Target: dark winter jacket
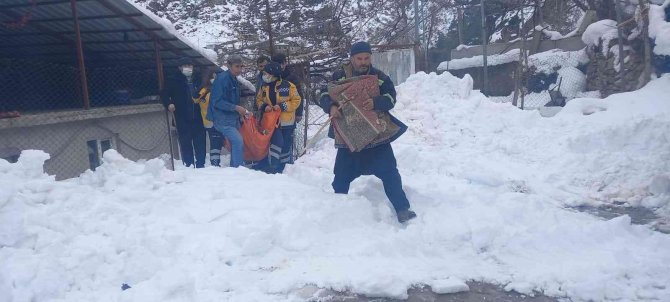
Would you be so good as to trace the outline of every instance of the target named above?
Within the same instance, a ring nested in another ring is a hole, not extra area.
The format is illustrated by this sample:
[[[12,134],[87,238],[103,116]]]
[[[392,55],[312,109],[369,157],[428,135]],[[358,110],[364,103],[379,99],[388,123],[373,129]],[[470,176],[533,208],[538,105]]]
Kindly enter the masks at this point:
[[[176,73],[173,77],[169,78],[164,89],[161,93],[161,98],[163,103],[166,108],[171,104],[174,104],[175,108],[175,112],[174,112],[177,124],[177,127],[183,127],[188,124],[195,123],[199,125],[203,125],[203,123],[198,104],[194,103],[193,98],[198,98],[199,89],[201,85],[200,76],[196,74],[192,74],[190,82],[182,73]]]
[[[282,79],[292,83],[296,86],[298,95],[300,96],[301,100],[299,107],[296,110],[296,116],[303,116],[303,111],[305,99],[305,95],[303,93],[300,79],[299,78],[293,71],[293,70],[288,67],[283,71],[282,75]]]
[[[263,77],[263,72],[259,72],[256,78],[256,86],[255,84],[256,89],[255,93],[258,93],[263,85],[264,84]]]
[[[387,112],[394,108],[396,100],[396,93],[394,84],[390,78],[381,71],[371,66],[366,75],[377,75],[379,81],[380,95],[373,98],[374,106],[374,110]],[[407,130],[407,126],[389,113],[390,118],[393,123],[400,127],[400,131],[388,140],[366,146],[364,149],[367,149],[392,142],[402,135]],[[323,87],[319,103],[326,114],[329,114],[333,103],[328,93],[327,87]],[[347,78],[347,73],[345,72],[345,68],[351,68],[351,64],[345,64],[333,73],[332,81],[339,81]],[[328,135],[331,138],[335,138],[332,123],[331,124]],[[347,146],[343,144],[335,146],[338,148],[347,148]],[[357,74],[354,70],[351,76],[359,76],[364,74]]]
[[[240,96],[241,94],[238,80],[227,70],[218,73],[212,86],[212,90],[210,98],[210,103],[207,114],[207,119],[213,121],[215,129],[220,129],[224,127],[231,127],[240,128],[240,115],[237,113],[236,108],[240,103]]]

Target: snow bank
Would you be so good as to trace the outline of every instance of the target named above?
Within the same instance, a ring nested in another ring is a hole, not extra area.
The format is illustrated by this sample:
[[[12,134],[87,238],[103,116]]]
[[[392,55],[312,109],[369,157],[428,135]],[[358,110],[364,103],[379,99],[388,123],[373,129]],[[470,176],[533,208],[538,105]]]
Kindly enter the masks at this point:
[[[473,81],[450,76],[418,73],[399,87],[395,113],[411,127],[394,145],[405,187],[419,218],[404,228],[397,224],[378,180],[366,176],[353,182],[351,195],[334,195],[330,186],[335,151],[329,138],[323,140],[284,175],[267,175],[244,169],[165,170],[162,160],[131,162],[112,150],[105,153],[103,166],[76,179],[58,182],[43,173],[41,165],[49,156],[39,151],[25,151],[16,165],[0,160],[0,301],[302,301],[315,287],[404,299],[410,286],[424,283],[443,293],[467,290],[467,279],[495,283],[523,293],[541,291],[548,295],[582,301],[670,299],[670,237],[631,223],[627,216],[607,221],[562,208],[566,204],[623,200],[631,202],[668,202],[663,180],[670,170],[670,109],[662,96],[670,91],[670,76],[653,81],[641,91],[613,96],[604,100],[574,99],[561,113],[549,119],[502,104],[495,104],[470,89]],[[124,282],[132,288],[121,291]]]
[[[610,40],[618,38],[617,27],[617,22],[613,20],[606,19],[590,24],[582,35],[582,40],[586,45],[593,46],[597,46],[602,39],[603,44],[606,50]]]
[[[509,105],[492,103],[477,93],[463,99],[455,93],[463,84],[448,73],[439,75],[419,73],[398,87],[398,103],[393,112],[410,126],[409,132],[393,144],[408,195],[419,215],[420,222],[407,228],[418,237],[427,236],[410,244],[419,254],[442,254],[449,259],[420,264],[412,261],[411,253],[393,249],[415,268],[412,274],[443,264],[467,263],[468,269],[452,276],[463,280],[474,279],[506,285],[506,289],[530,294],[533,290],[554,296],[568,296],[574,301],[670,299],[668,267],[658,268],[658,257],[668,259],[664,252],[654,251],[650,246],[668,246],[670,237],[631,226],[627,215],[607,222],[564,210],[565,205],[596,204],[616,202],[657,207],[670,204],[670,196],[660,189],[652,189],[652,183],[666,183],[653,179],[669,177],[670,164],[670,107],[663,96],[670,93],[670,75],[655,81],[640,91],[612,96],[604,100],[575,99],[553,118],[542,118],[535,112],[521,111]],[[326,141],[290,169],[290,174],[306,183],[316,185],[328,191],[335,151],[331,141]],[[378,206],[387,207],[380,182],[369,176],[353,182],[352,195],[366,198]],[[433,245],[442,246],[434,241],[447,235],[444,247],[449,253],[433,251]],[[491,260],[485,264],[467,257],[471,252]],[[449,258],[455,254],[466,257],[459,260]],[[633,281],[618,277],[636,275]],[[441,271],[450,274],[454,267]],[[647,271],[657,276],[648,279]],[[649,253],[649,258],[637,257]]]
[[[528,62],[529,66],[535,67],[537,72],[543,72],[547,74],[553,73],[554,71],[563,67],[578,67],[589,62],[589,58],[584,49],[576,51],[565,51],[558,49],[553,49],[548,51],[538,53],[528,56]]]
[[[655,40],[654,53],[658,55],[665,55],[670,56],[670,22],[666,21],[665,9],[670,6],[670,0],[666,0],[662,5],[650,5],[649,18],[650,22],[649,27],[649,37]]]
[[[441,62],[437,69],[438,71],[453,70],[459,70],[468,68],[479,67],[483,67],[483,55],[479,55],[468,58],[455,59],[450,61]],[[503,54],[489,54],[487,57],[487,66],[493,66],[500,65],[518,61],[519,57],[520,49],[513,49]]]
[[[563,96],[570,100],[578,96],[582,92],[586,89],[587,77],[578,69],[574,67],[567,66],[562,68],[558,70],[560,85],[560,91]],[[559,83],[557,83],[552,86],[558,86]]]

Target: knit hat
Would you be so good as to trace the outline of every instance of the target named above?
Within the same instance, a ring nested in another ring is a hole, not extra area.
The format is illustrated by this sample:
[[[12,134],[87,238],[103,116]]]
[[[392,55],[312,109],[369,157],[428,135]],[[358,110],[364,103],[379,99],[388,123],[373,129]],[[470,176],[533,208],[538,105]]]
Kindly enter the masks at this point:
[[[287,57],[285,54],[281,53],[276,53],[278,54],[274,54],[271,59],[272,61],[277,63],[282,64],[286,63]]]
[[[280,64],[276,62],[271,62],[267,64],[266,64],[263,71],[268,73],[278,78],[281,78],[282,74],[282,70]]]
[[[353,44],[350,51],[350,55],[353,56],[360,53],[372,53],[371,46],[369,43],[362,41]]]

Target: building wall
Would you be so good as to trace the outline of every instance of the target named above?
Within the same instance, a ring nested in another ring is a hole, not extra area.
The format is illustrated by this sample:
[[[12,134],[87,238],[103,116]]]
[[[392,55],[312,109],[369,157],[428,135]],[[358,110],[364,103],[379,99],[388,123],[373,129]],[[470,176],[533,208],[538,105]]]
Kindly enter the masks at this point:
[[[52,113],[46,114],[38,114],[22,117],[30,121],[16,121],[15,125],[10,125],[6,122],[0,125],[0,150],[17,150],[36,149],[45,151],[51,155],[51,159],[46,162],[45,171],[51,175],[56,175],[56,179],[65,179],[75,177],[90,168],[87,141],[91,140],[112,139],[114,149],[130,160],[151,159],[170,152],[167,124],[164,111],[160,105],[145,105],[141,106],[127,106],[123,108],[109,108],[88,116],[74,112],[68,112],[66,116]],[[79,111],[83,113],[88,111]]]
[[[413,49],[394,49],[396,50],[391,50],[379,52],[374,52],[372,56],[373,66],[387,74],[396,85],[403,83],[409,76],[415,73],[415,58]]]

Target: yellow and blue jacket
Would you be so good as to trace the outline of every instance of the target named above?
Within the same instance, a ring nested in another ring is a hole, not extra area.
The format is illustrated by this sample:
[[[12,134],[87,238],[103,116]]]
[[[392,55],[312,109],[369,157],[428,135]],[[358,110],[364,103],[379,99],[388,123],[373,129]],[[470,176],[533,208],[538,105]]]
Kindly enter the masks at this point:
[[[266,106],[270,106],[279,105],[281,109],[280,122],[282,127],[295,126],[295,119],[296,111],[301,103],[301,98],[295,85],[288,81],[279,80],[274,83],[263,85],[258,92],[256,102],[257,107],[263,112]],[[275,98],[276,102],[274,103],[270,93],[275,93]]]
[[[211,91],[209,87],[204,87],[199,90],[198,98],[193,98],[193,102],[199,105],[204,127],[207,128],[212,128],[214,123],[206,118],[206,117],[210,101]]]

